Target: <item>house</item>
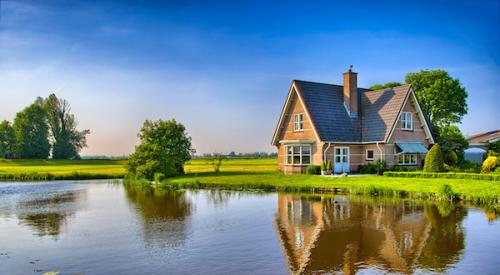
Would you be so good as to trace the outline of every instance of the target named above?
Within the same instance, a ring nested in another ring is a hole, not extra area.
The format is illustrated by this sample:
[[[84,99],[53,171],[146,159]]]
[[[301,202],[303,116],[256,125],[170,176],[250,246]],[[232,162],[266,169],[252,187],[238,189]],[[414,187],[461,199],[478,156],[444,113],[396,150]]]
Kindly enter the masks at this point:
[[[494,130],[492,131],[484,132],[472,135],[466,137],[466,139],[469,143],[469,148],[464,151],[465,155],[465,159],[477,163],[482,163],[483,159],[487,152],[487,145],[500,140],[500,130]]]
[[[411,85],[406,85],[378,90],[372,90],[357,87],[357,73],[353,72],[351,67],[343,76],[343,86],[337,85],[297,80],[293,80],[272,139],[272,145],[277,146],[279,167],[284,173],[302,173],[310,165],[318,165],[331,159],[334,173],[346,173],[358,171],[360,165],[374,163],[379,159],[385,160],[389,167],[397,164],[410,168],[415,168],[421,166],[429,147],[434,141],[427,121],[419,105]]]

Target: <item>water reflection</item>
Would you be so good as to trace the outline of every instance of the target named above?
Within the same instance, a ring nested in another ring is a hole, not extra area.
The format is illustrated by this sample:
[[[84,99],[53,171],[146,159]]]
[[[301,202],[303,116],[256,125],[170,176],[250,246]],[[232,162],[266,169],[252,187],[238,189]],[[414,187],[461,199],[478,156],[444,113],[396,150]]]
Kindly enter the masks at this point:
[[[55,239],[57,239],[77,210],[81,209],[81,203],[86,194],[86,190],[70,190],[45,194],[41,197],[37,196],[27,196],[25,199],[18,202],[12,211],[17,217],[20,224],[27,226],[32,229],[33,233],[38,236],[50,236]]]
[[[193,208],[191,201],[187,198],[186,193],[174,190],[140,186],[124,184],[127,199],[134,205],[142,221],[144,240],[147,246],[156,246],[161,247],[181,245],[186,240],[187,223],[186,219],[190,216]]]
[[[275,218],[276,228],[291,271],[295,273],[309,273],[342,272],[348,274],[353,274],[362,269],[380,269],[391,272],[412,273],[420,268],[442,272],[448,266],[458,260],[464,248],[464,231],[461,224],[467,212],[463,207],[458,206],[449,208],[409,201],[394,202],[370,202],[336,197],[304,197],[287,194],[278,194],[278,212]]]

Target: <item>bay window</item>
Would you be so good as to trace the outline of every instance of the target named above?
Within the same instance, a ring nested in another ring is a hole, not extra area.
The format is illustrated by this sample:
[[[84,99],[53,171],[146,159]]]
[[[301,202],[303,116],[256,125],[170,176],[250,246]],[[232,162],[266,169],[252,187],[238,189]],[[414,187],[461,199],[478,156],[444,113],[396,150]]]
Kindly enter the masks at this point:
[[[398,164],[403,165],[416,165],[417,163],[417,154],[399,154],[398,159]]]
[[[286,164],[289,165],[307,165],[311,164],[311,145],[307,144],[306,145],[298,144],[296,145],[286,145]]]

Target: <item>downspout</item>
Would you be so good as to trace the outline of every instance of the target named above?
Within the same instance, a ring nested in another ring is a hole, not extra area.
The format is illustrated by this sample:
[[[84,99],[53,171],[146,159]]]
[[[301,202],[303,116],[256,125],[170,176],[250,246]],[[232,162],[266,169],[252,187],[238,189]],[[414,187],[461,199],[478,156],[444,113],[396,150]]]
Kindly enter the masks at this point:
[[[327,157],[326,153],[329,149],[331,147],[331,143],[329,142],[327,147],[324,151],[323,153],[324,157],[323,156],[324,160],[325,166],[327,162]]]
[[[376,145],[379,151],[380,156],[380,160],[381,159],[385,161],[384,155],[382,150],[379,145],[379,143],[377,140]]]

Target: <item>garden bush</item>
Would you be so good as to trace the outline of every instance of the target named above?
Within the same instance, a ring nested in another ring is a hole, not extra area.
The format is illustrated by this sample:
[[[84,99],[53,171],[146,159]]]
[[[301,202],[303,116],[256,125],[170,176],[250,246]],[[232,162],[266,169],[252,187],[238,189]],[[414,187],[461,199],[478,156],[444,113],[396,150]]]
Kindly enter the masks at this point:
[[[157,172],[156,174],[155,172],[154,178],[154,182],[156,183],[160,183],[164,181],[165,179],[165,175],[162,173]]]
[[[498,163],[498,157],[492,156],[488,156],[484,162],[483,162],[481,170],[481,173],[485,173],[486,174],[494,171]]]
[[[326,167],[327,171],[332,171],[332,164],[331,160],[328,160],[327,163]]]
[[[376,174],[378,173],[376,164],[368,163],[367,164],[361,165],[359,167],[359,172],[362,174]]]
[[[398,172],[388,171],[384,172],[384,176],[393,177],[419,178],[438,178],[459,179],[482,180],[500,181],[500,175],[492,174],[488,174],[466,173],[460,173],[448,172],[444,173],[426,172]]]
[[[386,168],[387,164],[385,160],[380,159],[376,161],[375,164],[377,172],[377,174],[382,175]]]
[[[404,172],[409,171],[408,168],[404,167],[406,166],[397,165],[397,164],[393,166],[391,170],[393,171],[400,172]]]
[[[425,159],[424,166],[424,172],[440,172],[444,170],[444,165],[442,153],[439,144],[434,144],[427,154]]]
[[[310,165],[307,167],[306,174],[315,175],[320,175],[321,173],[321,166],[317,165]]]
[[[322,160],[321,165],[321,171],[326,171],[326,167],[324,162]]]

